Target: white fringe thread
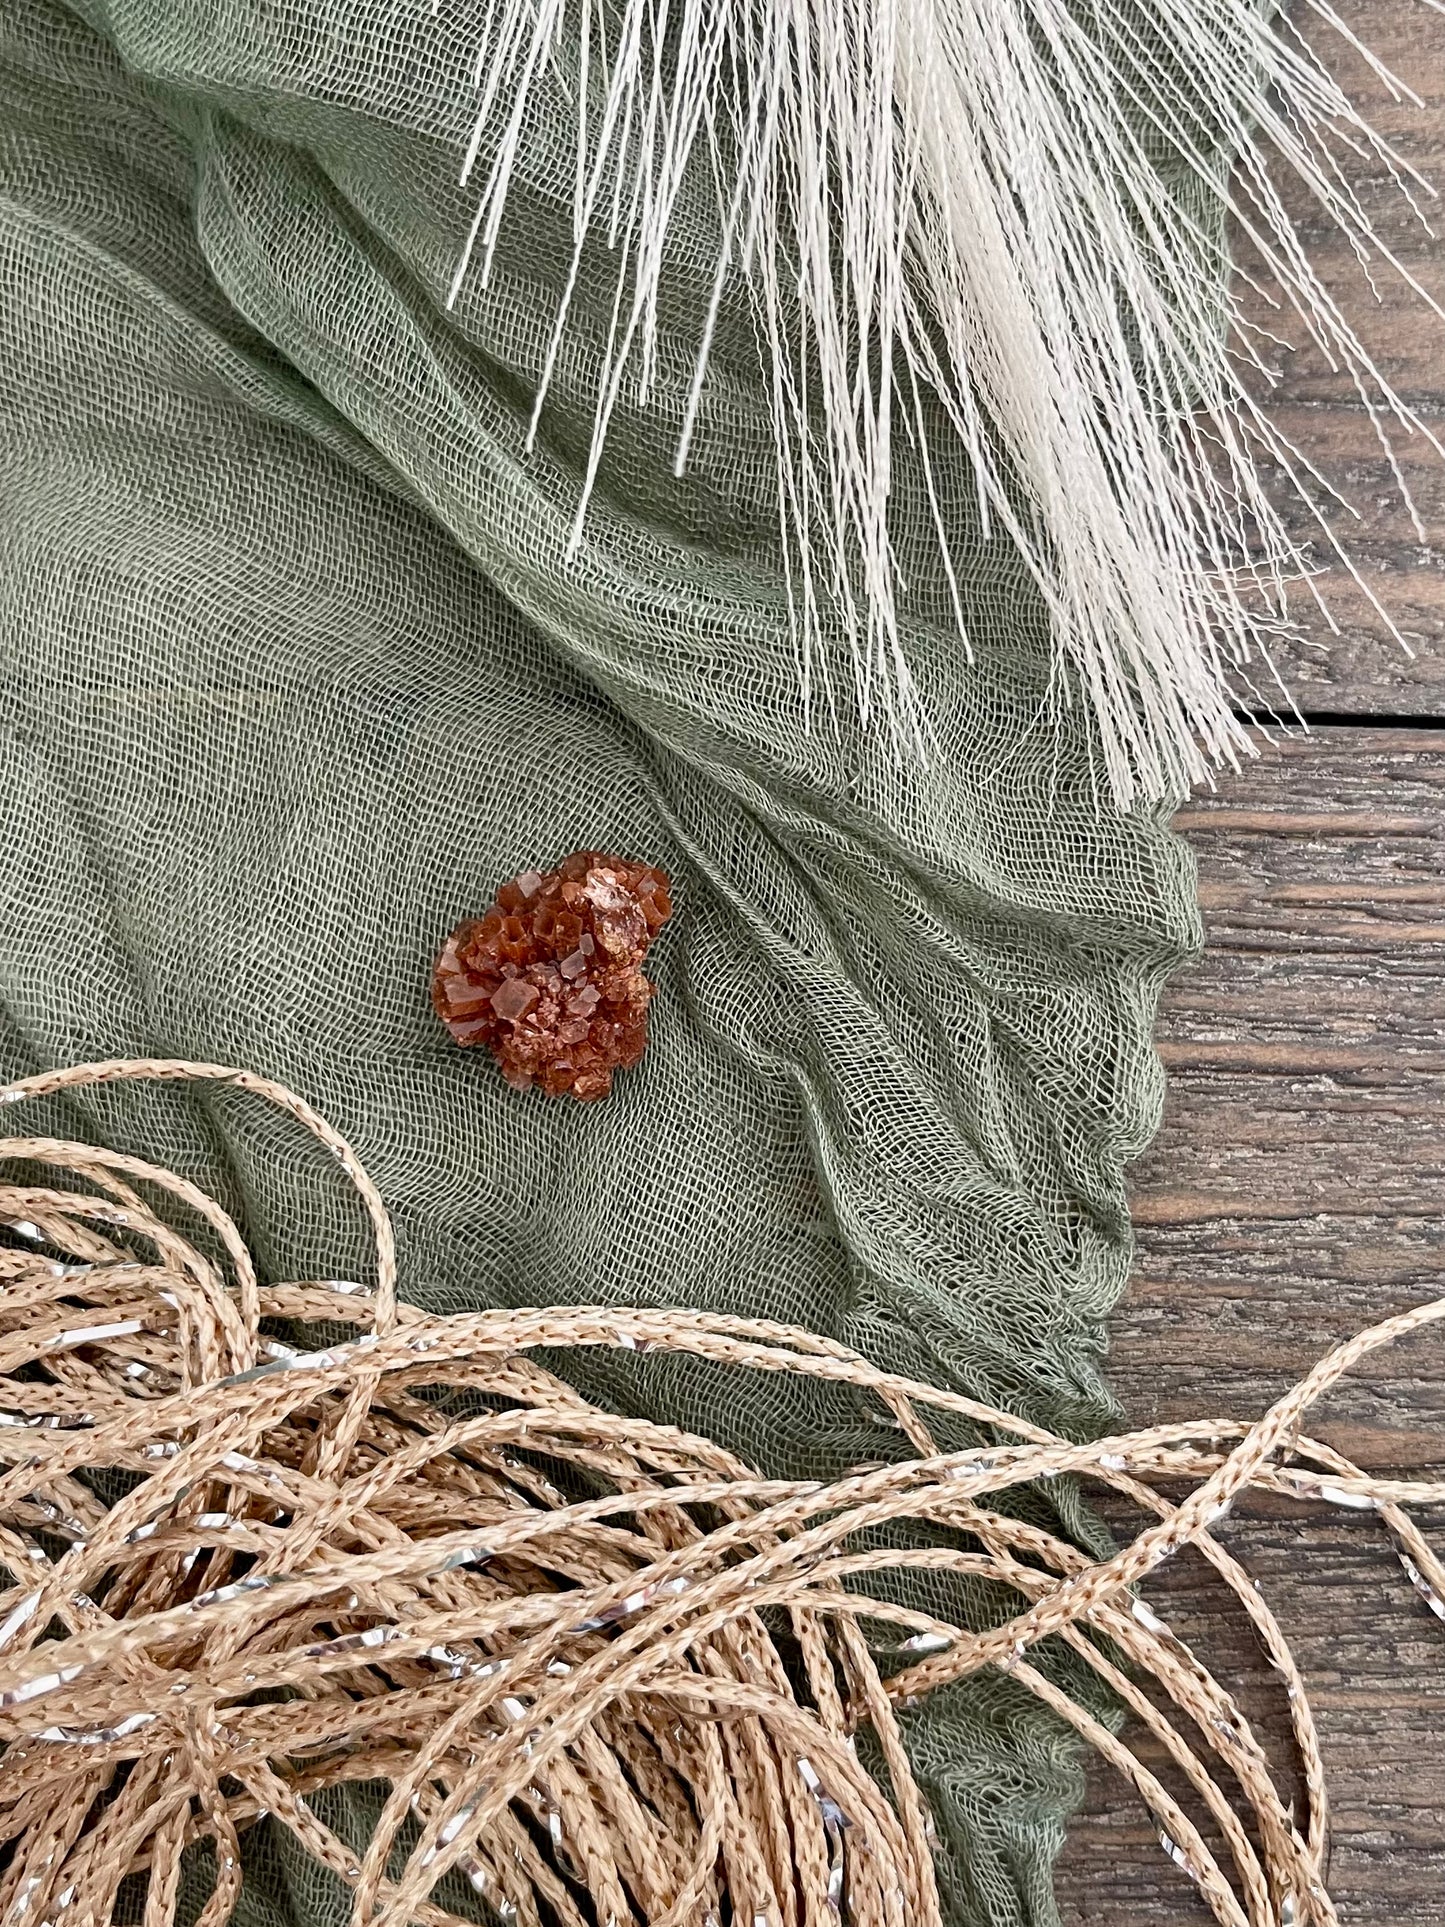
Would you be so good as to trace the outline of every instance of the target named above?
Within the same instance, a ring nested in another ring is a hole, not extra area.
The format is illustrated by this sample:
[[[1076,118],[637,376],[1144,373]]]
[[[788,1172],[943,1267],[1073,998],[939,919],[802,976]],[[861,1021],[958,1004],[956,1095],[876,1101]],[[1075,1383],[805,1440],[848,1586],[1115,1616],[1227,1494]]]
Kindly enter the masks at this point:
[[[1385,261],[1444,319],[1445,313],[1374,231],[1335,149],[1388,173],[1413,206],[1436,191],[1365,123],[1294,24],[1256,0],[604,0],[489,0],[475,64],[479,102],[461,179],[482,184],[453,285],[490,271],[525,128],[558,83],[560,50],[575,73],[574,273],[558,312],[532,421],[536,436],[585,246],[601,237],[618,258],[616,303],[570,550],[574,555],[623,383],[645,404],[655,376],[669,237],[692,168],[711,167],[721,215],[715,285],[675,459],[685,466],[724,287],[741,274],[755,297],[771,386],[787,589],[806,707],[829,682],[824,625],[846,632],[859,710],[927,754],[928,726],[900,641],[899,575],[887,521],[896,437],[917,449],[963,647],[970,639],[935,484],[924,396],[935,396],[971,460],[984,527],[1017,545],[1045,601],[1054,642],[1053,698],[1093,705],[1104,781],[1117,806],[1177,795],[1254,745],[1235,708],[1258,663],[1277,683],[1270,648],[1297,633],[1286,586],[1303,578],[1329,629],[1339,629],[1271,494],[1271,477],[1287,479],[1331,552],[1403,647],[1409,645],[1337,537],[1321,495],[1357,515],[1272,421],[1255,392],[1273,381],[1259,349],[1280,338],[1246,319],[1221,246],[1165,185],[1160,155],[1204,181],[1264,266],[1263,284],[1241,276],[1274,309],[1291,310],[1332,370],[1346,374],[1368,412],[1418,534],[1425,534],[1390,443],[1390,424],[1445,449],[1386,380],[1314,269],[1277,183],[1281,162],[1347,236],[1367,275],[1372,257]],[[1420,104],[1325,0],[1300,0],[1299,9],[1355,49],[1395,99]]]

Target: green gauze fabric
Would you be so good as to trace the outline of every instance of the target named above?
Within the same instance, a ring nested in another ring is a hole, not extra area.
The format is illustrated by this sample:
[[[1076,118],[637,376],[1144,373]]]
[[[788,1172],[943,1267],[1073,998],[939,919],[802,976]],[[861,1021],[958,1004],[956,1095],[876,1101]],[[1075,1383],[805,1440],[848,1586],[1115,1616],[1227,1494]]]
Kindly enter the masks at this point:
[[[960,455],[937,470],[977,658],[960,650],[915,467],[899,457],[895,539],[908,592],[903,637],[940,749],[925,767],[839,710],[804,726],[779,562],[768,403],[744,295],[728,290],[688,474],[674,480],[670,460],[712,274],[704,197],[691,281],[684,223],[656,393],[647,409],[622,396],[579,556],[565,559],[611,302],[609,269],[588,257],[537,452],[522,453],[530,401],[570,258],[570,180],[546,126],[529,130],[491,283],[444,302],[474,202],[456,181],[472,105],[473,8],[317,0],[0,0],[0,658],[3,662],[0,1045],[4,1073],[136,1052],[253,1066],[301,1091],[352,1139],[395,1214],[405,1295],[434,1309],[554,1302],[688,1304],[786,1320],[836,1336],[878,1361],[1083,1435],[1112,1415],[1097,1367],[1131,1250],[1122,1168],[1154,1131],[1162,1090],[1150,1037],[1161,981],[1196,942],[1192,867],[1161,815],[1100,808],[1084,719],[1044,708],[1049,646],[1036,590],[1003,540],[982,541]],[[507,876],[580,846],[613,848],[667,868],[680,906],[654,956],[658,987],[649,1057],[596,1107],[509,1092],[486,1057],[451,1047],[427,1002],[438,941]],[[1069,1736],[1003,1676],[970,1682],[909,1714],[909,1736],[937,1813],[953,1919],[996,1927],[1053,1922],[1050,1870],[1081,1770]],[[292,1131],[238,1094],[124,1090],[79,1096],[53,1123],[177,1165],[230,1203],[272,1276],[339,1276],[367,1263],[357,1216]],[[852,1395],[656,1357],[564,1366],[593,1395],[710,1432],[775,1473],[826,1475],[891,1447]],[[346,1897],[260,1828],[250,1844],[246,1913],[275,1927],[344,1922]],[[1092,1528],[1065,1491],[1049,1501],[1077,1534]]]

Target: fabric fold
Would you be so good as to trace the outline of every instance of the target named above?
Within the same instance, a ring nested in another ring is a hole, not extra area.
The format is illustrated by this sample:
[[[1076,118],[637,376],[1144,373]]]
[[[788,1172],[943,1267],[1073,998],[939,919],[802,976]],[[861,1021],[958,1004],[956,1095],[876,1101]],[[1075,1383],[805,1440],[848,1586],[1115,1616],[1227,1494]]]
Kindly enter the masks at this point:
[[[1097,1368],[1131,1251],[1122,1168],[1154,1131],[1163,1085],[1150,1040],[1160,985],[1198,940],[1191,862],[1158,810],[1119,815],[1101,796],[1086,718],[1050,709],[1046,614],[1002,537],[984,538],[961,460],[941,477],[976,654],[960,648],[919,516],[923,477],[901,461],[896,510],[910,660],[938,739],[926,764],[821,697],[804,718],[771,510],[767,409],[740,297],[725,313],[688,474],[674,480],[664,427],[690,375],[686,295],[649,405],[624,397],[577,554],[566,552],[587,441],[590,287],[530,455],[526,424],[566,258],[565,189],[541,129],[490,285],[443,304],[469,205],[454,180],[467,114],[461,11],[388,17],[361,0],[297,9],[91,3],[89,26],[45,0],[3,0],[0,622],[4,667],[3,1072],[132,1052],[245,1063],[297,1088],[356,1144],[397,1219],[405,1294],[436,1309],[504,1303],[682,1303],[773,1317],[837,1336],[881,1364],[988,1398],[1069,1433],[1096,1431],[1113,1411]],[[671,872],[680,908],[657,952],[653,1040],[646,1061],[599,1107],[519,1098],[445,1038],[426,1000],[436,946],[505,876],[578,847],[616,848]],[[1039,1927],[1055,1918],[1047,1873],[1079,1781],[1074,1745],[1027,1696],[999,1676],[972,1681],[912,1714],[910,1735],[936,1805],[958,1921]],[[98,1091],[73,1101],[71,1126],[182,1166],[230,1200],[275,1275],[327,1276],[360,1259],[361,1231],[286,1137],[223,1095]],[[889,1452],[890,1441],[843,1390],[730,1378],[679,1359],[578,1366],[583,1390],[713,1434],[772,1471],[822,1476]],[[261,1841],[248,1903],[256,1920],[343,1921],[345,1898]]]

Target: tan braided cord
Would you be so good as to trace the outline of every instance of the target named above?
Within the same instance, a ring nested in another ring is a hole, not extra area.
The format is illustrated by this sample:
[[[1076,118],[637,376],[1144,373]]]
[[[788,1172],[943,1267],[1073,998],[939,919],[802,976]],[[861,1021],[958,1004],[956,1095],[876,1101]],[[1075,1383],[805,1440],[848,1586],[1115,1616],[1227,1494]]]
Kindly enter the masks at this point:
[[[0,1092],[6,1105],[118,1079],[222,1080],[279,1106],[332,1152],[372,1222],[377,1255],[371,1279],[264,1283],[230,1217],[185,1180],[133,1157],[40,1135],[5,1137],[0,1154],[31,1179],[0,1184],[0,1558],[10,1578],[0,1604],[0,1913],[41,1927],[104,1927],[128,1875],[144,1880],[144,1927],[174,1920],[189,1846],[215,1857],[202,1927],[222,1927],[240,1895],[241,1836],[267,1814],[352,1893],[354,1921],[448,1927],[443,1880],[461,1875],[502,1920],[572,1927],[767,1922],[779,1927],[932,1927],[941,1920],[928,1811],[907,1764],[906,1706],[968,1672],[1000,1667],[1052,1707],[1130,1781],[1156,1817],[1164,1845],[1226,1927],[1331,1923],[1323,1768],[1305,1686],[1265,1600],[1210,1529],[1247,1489],[1374,1512],[1427,1606],[1445,1620],[1445,1573],[1406,1508],[1445,1502],[1445,1484],[1374,1479],[1298,1429],[1308,1408],[1366,1354],[1445,1314],[1445,1298],[1401,1313],[1341,1345],[1253,1425],[1206,1418],[1078,1445],[960,1395],[893,1377],[807,1332],[691,1311],[544,1308],[430,1316],[397,1301],[393,1235],[383,1202],[350,1147],[302,1100],[263,1077],[200,1063],[131,1060],[45,1073]],[[682,1351],[729,1368],[830,1379],[875,1402],[897,1456],[827,1484],[768,1479],[707,1438],[596,1408],[529,1355],[542,1347]],[[1215,1569],[1259,1634],[1287,1692],[1306,1800],[1299,1814],[1235,1700],[1138,1594],[1138,1581],[1187,1548]],[[1011,1491],[1065,1473],[1114,1490],[1147,1516],[1129,1545],[1102,1560],[999,1508]],[[885,1574],[906,1565],[996,1581],[1019,1601],[1007,1624],[973,1631],[891,1602]],[[1060,1638],[1114,1691],[1183,1777],[1189,1808],[1106,1726],[1062,1690],[1031,1649]],[[388,1789],[369,1847],[359,1856],[325,1821],[325,1791],[365,1782]],[[929,1408],[971,1421],[980,1444],[941,1454],[927,1429]]]

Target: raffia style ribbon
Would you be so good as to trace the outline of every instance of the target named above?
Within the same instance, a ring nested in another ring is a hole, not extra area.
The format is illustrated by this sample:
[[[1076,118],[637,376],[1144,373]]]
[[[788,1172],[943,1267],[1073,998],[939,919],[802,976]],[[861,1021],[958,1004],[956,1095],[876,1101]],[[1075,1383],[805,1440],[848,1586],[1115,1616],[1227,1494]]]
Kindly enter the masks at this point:
[[[0,1910],[40,1927],[107,1923],[126,1875],[143,1875],[145,1927],[174,1920],[187,1847],[209,1841],[216,1872],[201,1927],[222,1927],[240,1893],[240,1835],[267,1813],[354,1895],[354,1921],[447,1927],[469,1883],[503,1919],[577,1927],[765,1921],[780,1927],[932,1927],[941,1920],[927,1809],[909,1765],[898,1709],[980,1667],[1003,1667],[1093,1744],[1141,1793],[1167,1848],[1227,1927],[1335,1921],[1325,1882],[1327,1813],[1319,1746],[1303,1683],[1271,1610],[1211,1528],[1247,1488],[1376,1512],[1425,1602],[1445,1620],[1445,1571],[1404,1508],[1445,1501],[1445,1484],[1374,1479],[1298,1428],[1308,1407],[1365,1355],[1445,1315],[1445,1298],[1389,1319],[1340,1346],[1252,1426],[1207,1419],[1076,1445],[968,1398],[880,1373],[858,1355],[799,1330],[696,1313],[543,1308],[433,1317],[397,1301],[393,1235],[382,1200],[348,1144],[302,1100],[265,1078],[204,1064],[135,1060],[49,1072],[0,1091],[6,1103],[117,1080],[219,1080],[275,1103],[332,1151],[371,1218],[375,1279],[264,1284],[227,1213],[185,1180],[130,1156],[41,1136],[0,1140],[3,1158],[67,1169],[85,1188],[0,1184],[0,1221],[20,1242],[0,1251],[0,1554],[12,1582],[0,1598]],[[709,1440],[600,1410],[527,1356],[536,1347],[655,1349],[856,1386],[914,1454],[823,1484],[767,1479]],[[1307,1799],[1297,1822],[1259,1741],[1231,1696],[1134,1590],[1150,1570],[1189,1546],[1229,1585],[1284,1680]],[[1103,1561],[991,1504],[1010,1489],[1069,1472],[1131,1499],[1151,1522]],[[1126,1745],[1031,1663],[1031,1648],[1051,1634],[1066,1642],[1131,1710],[1187,1781],[1202,1811],[1198,1823]],[[945,1623],[869,1590],[887,1569],[931,1569],[997,1581],[1019,1595],[1018,1615],[983,1632]],[[389,1789],[365,1850],[343,1838],[327,1791],[369,1781]],[[928,1407],[972,1420],[983,1444],[940,1454],[922,1414]],[[957,1529],[959,1545],[880,1545],[895,1520]],[[157,1191],[200,1215],[207,1235],[186,1237],[146,1202]],[[325,1328],[309,1351],[264,1335],[274,1320]],[[886,1770],[887,1794],[854,1748],[865,1727]],[[1180,1505],[1154,1488],[1194,1480]]]

